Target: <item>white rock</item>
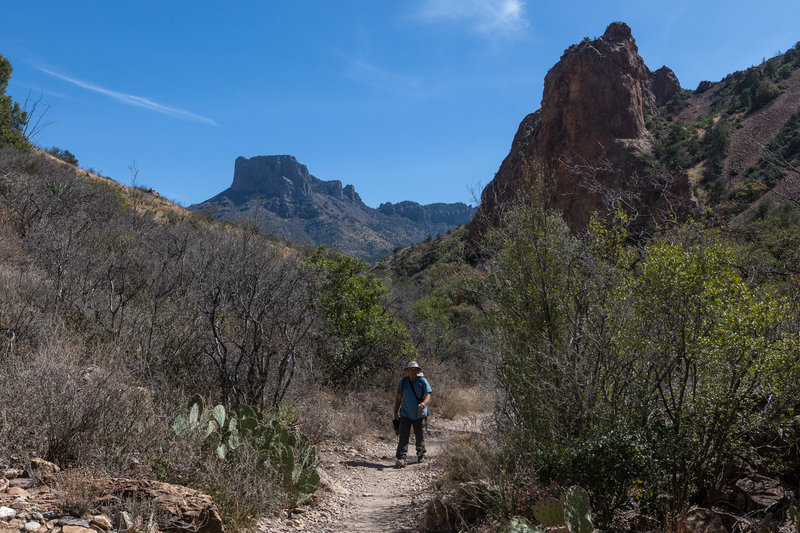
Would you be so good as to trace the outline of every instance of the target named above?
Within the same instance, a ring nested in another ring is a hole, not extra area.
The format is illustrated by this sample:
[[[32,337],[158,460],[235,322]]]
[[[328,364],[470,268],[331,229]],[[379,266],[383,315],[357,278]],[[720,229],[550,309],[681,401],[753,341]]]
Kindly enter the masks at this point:
[[[13,519],[16,515],[16,511],[8,507],[2,506],[0,508],[0,519],[7,520],[9,520]]]
[[[24,530],[31,532],[35,532],[39,530],[42,527],[40,523],[36,522],[26,522],[24,526]]]

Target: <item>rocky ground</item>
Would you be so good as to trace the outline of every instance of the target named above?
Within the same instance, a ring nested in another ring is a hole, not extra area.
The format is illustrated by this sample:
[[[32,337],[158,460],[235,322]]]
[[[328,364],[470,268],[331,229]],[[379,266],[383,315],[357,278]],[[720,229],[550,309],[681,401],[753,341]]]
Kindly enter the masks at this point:
[[[419,465],[413,455],[413,437],[409,447],[411,460],[405,468],[395,468],[396,437],[391,433],[363,441],[356,447],[330,445],[321,450],[321,468],[324,486],[306,506],[287,516],[262,518],[257,528],[261,533],[281,533],[299,531],[334,533],[376,532],[401,533],[417,531],[424,514],[437,494],[436,487],[442,473],[440,454],[444,445],[456,434],[483,431],[487,418],[484,414],[454,420],[436,419],[431,421],[426,437],[427,458]]]

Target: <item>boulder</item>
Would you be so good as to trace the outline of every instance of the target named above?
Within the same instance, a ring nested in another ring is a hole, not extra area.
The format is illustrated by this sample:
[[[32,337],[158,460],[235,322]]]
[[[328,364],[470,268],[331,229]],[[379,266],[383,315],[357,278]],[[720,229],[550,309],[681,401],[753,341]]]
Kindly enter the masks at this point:
[[[96,529],[104,531],[108,531],[112,529],[112,524],[110,520],[107,516],[103,515],[96,515],[91,518],[90,526],[94,529]]]
[[[489,489],[480,483],[464,483],[451,490],[442,498],[436,498],[429,505],[418,528],[421,533],[432,533],[453,531],[466,524],[475,524],[484,517],[488,506],[485,496],[489,493]]]
[[[706,91],[712,87],[712,82],[707,80],[704,80],[700,82],[699,83],[695,91],[695,92],[700,93],[702,93]]]
[[[27,498],[30,496],[29,492],[19,487],[12,487],[8,488],[7,493],[12,496],[18,497]]]
[[[436,498],[431,503],[426,510],[418,529],[420,533],[436,533],[452,531],[454,527],[458,522],[458,515],[454,507],[440,498]]]
[[[57,474],[62,470],[57,465],[41,458],[36,457],[31,459],[30,463],[31,473],[46,483],[50,483],[55,481]]]
[[[223,529],[222,521],[215,504],[210,496],[190,488],[156,481],[127,479],[98,479],[90,482],[92,493],[97,495],[96,504],[120,504],[123,498],[139,500],[153,506],[156,516],[160,517],[159,522],[160,529],[166,531],[193,533],[221,533]]]
[[[749,512],[759,510],[763,510],[771,506],[782,502],[787,499],[786,491],[778,481],[758,474],[752,474],[738,480],[733,491],[731,503],[739,510],[745,512]]]

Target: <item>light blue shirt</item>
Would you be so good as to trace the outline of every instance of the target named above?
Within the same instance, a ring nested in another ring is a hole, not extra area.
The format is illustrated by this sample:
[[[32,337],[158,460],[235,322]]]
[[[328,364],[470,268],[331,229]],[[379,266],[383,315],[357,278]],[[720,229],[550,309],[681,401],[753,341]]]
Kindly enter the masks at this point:
[[[414,420],[418,419],[418,404],[422,402],[426,394],[432,393],[432,389],[427,381],[424,377],[418,377],[414,379],[413,384],[410,384],[409,377],[405,377],[398,383],[397,394],[402,394],[402,400],[400,412],[401,416]],[[429,416],[428,408],[426,407],[422,416]],[[412,391],[412,385],[415,390]]]

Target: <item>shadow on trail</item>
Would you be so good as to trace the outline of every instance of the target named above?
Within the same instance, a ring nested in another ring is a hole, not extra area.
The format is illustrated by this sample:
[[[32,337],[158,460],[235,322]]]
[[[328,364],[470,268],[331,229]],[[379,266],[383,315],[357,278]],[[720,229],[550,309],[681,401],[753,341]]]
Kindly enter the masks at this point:
[[[374,463],[366,461],[354,461],[345,461],[341,463],[349,467],[357,467],[372,468],[377,470],[382,471],[386,469],[394,469],[394,465],[390,465],[384,464]]]

